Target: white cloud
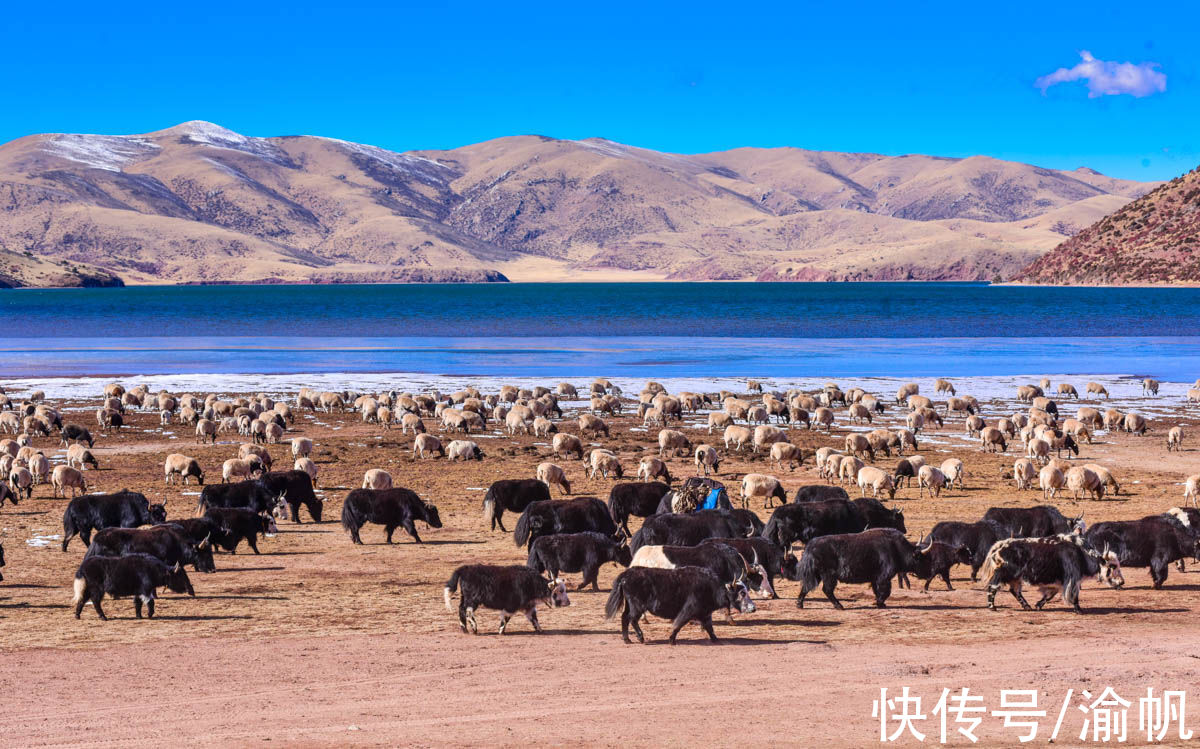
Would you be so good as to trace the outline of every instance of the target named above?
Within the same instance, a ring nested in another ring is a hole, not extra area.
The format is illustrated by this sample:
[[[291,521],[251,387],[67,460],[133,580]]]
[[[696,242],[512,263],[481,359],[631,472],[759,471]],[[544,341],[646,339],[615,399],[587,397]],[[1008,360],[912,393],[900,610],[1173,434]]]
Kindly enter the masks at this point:
[[[1085,50],[1080,53],[1082,61],[1071,68],[1061,68],[1054,72],[1038,78],[1034,84],[1044,92],[1050,87],[1065,82],[1086,80],[1090,98],[1111,95],[1129,94],[1135,97],[1143,97],[1166,91],[1166,75],[1158,70],[1159,64],[1146,62],[1137,64],[1126,62],[1121,63],[1099,60],[1093,57],[1091,53]]]

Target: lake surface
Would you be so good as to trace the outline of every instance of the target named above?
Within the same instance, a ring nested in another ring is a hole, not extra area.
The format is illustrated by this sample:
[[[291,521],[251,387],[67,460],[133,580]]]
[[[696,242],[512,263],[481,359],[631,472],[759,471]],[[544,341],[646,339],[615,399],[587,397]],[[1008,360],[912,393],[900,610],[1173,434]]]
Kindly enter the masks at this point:
[[[1200,375],[1200,290],[994,287],[983,284],[876,284],[642,283],[636,284],[549,284],[145,287],[117,289],[23,290],[0,292],[0,378],[94,374],[397,372],[467,375],[608,376],[955,376],[1084,373],[1148,375],[1171,381],[1191,381]]]

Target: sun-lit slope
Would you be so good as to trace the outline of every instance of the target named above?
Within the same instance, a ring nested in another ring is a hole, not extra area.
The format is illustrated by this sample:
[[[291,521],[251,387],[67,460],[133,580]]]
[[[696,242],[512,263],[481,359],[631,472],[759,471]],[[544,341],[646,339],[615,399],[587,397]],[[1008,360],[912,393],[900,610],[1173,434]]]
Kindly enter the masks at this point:
[[[1097,204],[1110,211],[1153,186],[1111,179],[1087,170],[1063,172],[981,157],[961,159],[748,148],[694,156],[662,153],[597,138],[573,141],[534,136],[507,137],[452,150],[398,153],[362,144],[312,136],[247,137],[208,122],[191,122],[139,136],[50,134],[26,137],[0,147],[0,249],[50,262],[95,266],[131,283],[416,281],[621,279],[888,278],[988,279],[1007,276],[1095,218]]]

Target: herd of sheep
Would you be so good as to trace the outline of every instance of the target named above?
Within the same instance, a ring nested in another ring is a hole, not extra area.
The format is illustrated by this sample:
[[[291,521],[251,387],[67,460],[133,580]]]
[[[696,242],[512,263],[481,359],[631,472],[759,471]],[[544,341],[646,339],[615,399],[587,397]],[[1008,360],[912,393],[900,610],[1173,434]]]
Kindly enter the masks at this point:
[[[641,424],[630,432],[658,430],[655,445],[629,472],[641,481],[671,481],[672,462],[687,456],[689,469],[702,476],[720,472],[722,462],[734,454],[759,455],[782,472],[810,463],[822,480],[856,486],[862,496],[894,499],[898,490],[915,482],[919,496],[940,497],[943,490],[965,487],[969,472],[961,459],[952,457],[934,465],[915,453],[921,440],[953,419],[961,419],[963,437],[975,440],[982,452],[1006,453],[1018,438],[1022,446],[1010,474],[1018,490],[1038,489],[1048,501],[1065,490],[1077,498],[1099,499],[1122,491],[1113,471],[1098,463],[1070,460],[1100,429],[1146,435],[1147,419],[1141,414],[1081,404],[1067,417],[1064,400],[1081,398],[1073,384],[1057,384],[1058,402],[1050,397],[1050,380],[1017,386],[1016,397],[1027,409],[985,419],[978,399],[957,393],[952,381],[937,380],[932,399],[915,383],[904,384],[892,398],[830,383],[818,389],[771,392],[754,380],[741,392],[671,392],[653,380],[631,399],[609,380],[597,379],[582,397],[574,385],[564,382],[553,388],[504,386],[489,394],[470,386],[452,393],[322,392],[303,387],[289,402],[264,394],[234,397],[152,392],[145,386],[106,385],[94,422],[102,433],[121,428],[129,411],[140,408],[157,412],[159,425],[188,424],[197,442],[214,444],[221,435],[244,440],[220,467],[221,482],[246,481],[273,469],[269,444],[289,444],[293,469],[307,474],[316,488],[321,479],[311,436],[287,437],[300,414],[357,413],[366,424],[412,436],[411,454],[414,459],[483,460],[488,456],[478,442],[505,434],[547,439],[548,451],[531,470],[535,478],[562,495],[571,495],[570,460],[580,460],[589,479],[622,479],[628,471],[619,451],[585,441],[613,437],[608,418],[634,413]],[[0,432],[11,436],[0,440],[0,505],[6,496],[29,497],[38,484],[51,484],[53,497],[73,497],[91,490],[87,469],[99,467],[90,429],[64,420],[76,414],[50,405],[41,391],[27,392],[16,402],[0,387]],[[777,475],[754,472],[741,475],[739,493],[743,508],[760,499],[765,507],[788,498]],[[168,484],[215,481],[198,458],[174,451],[163,462],[163,481]],[[390,490],[395,480],[390,471],[374,466],[363,471],[362,489]],[[823,430],[831,443],[815,448],[793,444],[787,430],[801,427],[818,438]],[[55,466],[34,440],[52,437],[56,430],[66,459]],[[1199,473],[1185,479],[1184,500],[1195,504],[1200,493]],[[1181,425],[1166,429],[1166,450],[1179,450],[1184,442]],[[1089,381],[1084,392],[1092,400],[1110,398],[1106,386]],[[1157,395],[1160,383],[1150,378],[1141,383],[1143,396]],[[873,464],[894,452],[899,460],[892,468]],[[1187,393],[1187,402],[1200,402],[1199,380]],[[835,427],[850,431],[835,440],[831,433]],[[563,405],[572,405],[571,419],[566,421]],[[891,428],[876,426],[887,419]]]

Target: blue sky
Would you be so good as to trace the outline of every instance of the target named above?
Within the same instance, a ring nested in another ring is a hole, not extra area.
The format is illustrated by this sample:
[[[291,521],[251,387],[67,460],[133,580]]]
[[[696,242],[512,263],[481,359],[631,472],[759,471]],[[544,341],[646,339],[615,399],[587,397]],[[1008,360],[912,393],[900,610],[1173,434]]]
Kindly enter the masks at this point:
[[[872,3],[504,4],[300,3],[260,4],[11,4],[0,21],[4,75],[0,141],[38,132],[142,133],[193,119],[209,120],[249,135],[318,134],[365,142],[398,150],[453,147],[505,135],[536,133],[565,138],[599,136],[654,149],[690,153],[754,146],[961,156],[983,154],[1059,168],[1090,166],[1117,177],[1167,179],[1200,164],[1200,46],[1195,39],[1200,6],[1194,3]],[[1133,63],[1099,81],[1077,66],[1086,50],[1100,63]]]

